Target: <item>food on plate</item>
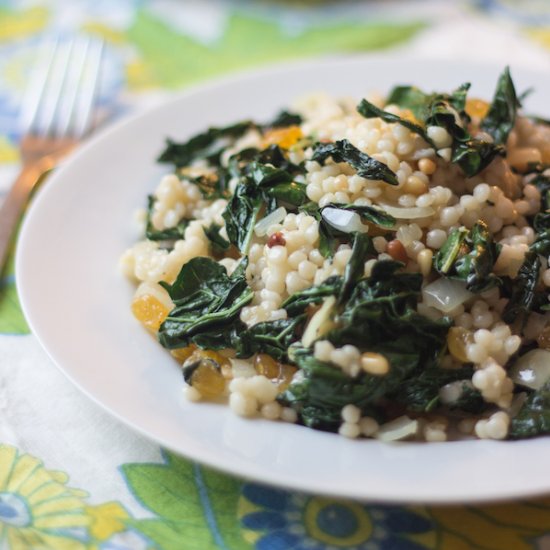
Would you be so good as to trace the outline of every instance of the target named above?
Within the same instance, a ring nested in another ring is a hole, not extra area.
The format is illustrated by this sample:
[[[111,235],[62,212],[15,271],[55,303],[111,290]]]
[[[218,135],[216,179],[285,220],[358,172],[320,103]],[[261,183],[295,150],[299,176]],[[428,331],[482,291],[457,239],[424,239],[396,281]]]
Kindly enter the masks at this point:
[[[449,93],[425,92],[414,86],[397,86],[385,97],[373,95],[359,101],[316,94],[304,98],[269,122],[245,121],[209,129],[183,142],[169,139],[158,160],[174,167],[150,196],[143,216],[144,238],[122,256],[122,268],[138,285],[131,306],[134,315],[181,364],[188,399],[224,401],[238,414],[292,422],[353,438],[365,437],[388,441],[404,439],[439,441],[467,437],[486,439],[518,439],[550,433],[550,124],[523,112],[508,69],[503,70],[491,101],[468,97],[469,83]]]

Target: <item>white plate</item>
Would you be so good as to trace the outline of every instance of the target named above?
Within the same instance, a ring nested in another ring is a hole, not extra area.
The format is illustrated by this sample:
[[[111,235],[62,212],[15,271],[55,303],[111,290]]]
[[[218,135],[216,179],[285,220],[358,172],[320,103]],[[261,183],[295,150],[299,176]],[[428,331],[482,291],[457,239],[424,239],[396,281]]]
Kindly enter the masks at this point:
[[[182,396],[182,376],[175,362],[140,326],[129,311],[133,287],[119,272],[116,264],[122,252],[139,238],[133,219],[134,210],[145,205],[145,196],[152,191],[162,170],[154,163],[167,135],[182,139],[210,125],[219,125],[251,117],[266,121],[299,94],[317,90],[360,98],[367,90],[385,91],[398,83],[414,83],[424,88],[447,91],[466,80],[473,82],[472,96],[491,97],[500,67],[451,62],[356,57],[295,64],[241,75],[188,91],[161,107],[120,124],[93,139],[49,179],[30,208],[19,241],[16,266],[17,280],[22,305],[33,331],[56,364],[88,396],[125,423],[163,445],[193,459],[243,477],[300,490],[353,498],[400,502],[448,502],[488,500],[533,495],[550,491],[550,441],[548,437],[518,442],[473,441],[438,444],[383,444],[373,441],[349,439],[288,424],[238,418],[221,405],[187,403]],[[536,90],[527,103],[532,111],[548,115],[547,99],[550,89],[546,76],[511,67],[519,92],[533,85]]]

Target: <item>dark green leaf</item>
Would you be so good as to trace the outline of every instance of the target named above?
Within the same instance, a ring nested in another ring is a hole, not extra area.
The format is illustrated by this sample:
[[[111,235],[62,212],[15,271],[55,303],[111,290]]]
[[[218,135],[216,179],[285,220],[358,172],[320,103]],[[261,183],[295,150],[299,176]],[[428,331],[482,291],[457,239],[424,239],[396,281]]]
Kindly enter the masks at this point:
[[[230,242],[236,246],[243,254],[247,254],[252,236],[254,227],[257,222],[260,211],[264,202],[262,196],[254,186],[245,180],[240,182],[237,186],[235,191],[222,215],[225,221],[226,231]]]
[[[230,242],[220,235],[221,226],[213,222],[209,227],[203,227],[203,231],[209,240],[212,251],[215,254],[222,254],[228,250],[230,246]]]
[[[453,403],[449,408],[475,413],[479,413],[484,402],[479,392],[471,389],[471,379],[474,371],[472,367],[463,367],[459,369],[446,369],[437,367],[423,370],[419,373],[406,379],[389,398],[393,402],[402,404],[409,410],[420,412],[428,412],[440,406],[439,391],[446,385],[452,382],[463,381],[462,394],[457,402]]]
[[[298,207],[308,201],[306,190],[306,185],[295,182],[289,183],[281,183],[265,191],[266,195],[276,200],[278,204],[281,203],[286,206],[288,205]]]
[[[175,306],[161,326],[158,335],[160,343],[165,347],[170,349],[184,347],[193,342],[200,346],[206,340],[211,343],[213,334],[227,334],[231,324],[237,320],[241,308],[252,300],[253,292],[247,283],[244,274],[246,258],[229,278],[225,268],[210,258],[199,257],[192,259],[183,266],[175,281],[172,285],[161,283],[168,292]]]
[[[527,438],[550,433],[550,382],[541,388],[531,393],[516,416],[512,419],[509,433],[509,437],[513,439],[518,439]]]
[[[492,272],[499,251],[486,224],[480,220],[469,230],[462,227],[452,231],[444,244],[434,258],[434,268],[441,274],[451,278],[466,281],[466,287],[469,291],[477,293],[482,292],[498,284],[499,280]]]
[[[366,233],[356,233],[354,238],[351,257],[345,268],[343,282],[338,299],[340,303],[345,302],[349,296],[353,287],[359,279],[363,277],[364,271],[364,266],[366,259],[376,253],[372,244],[372,240]]]
[[[310,305],[319,305],[327,296],[337,296],[340,292],[343,280],[341,276],[331,276],[320,284],[292,294],[281,306],[287,311],[290,318],[304,313]]]
[[[195,135],[186,142],[176,142],[170,139],[166,141],[166,147],[159,157],[157,162],[166,163],[172,163],[178,168],[187,166],[195,160],[205,158],[209,160],[215,164],[219,164],[219,157],[222,151],[237,138],[241,136],[254,125],[249,120],[224,127],[214,127],[210,128],[205,132]]]
[[[300,315],[293,318],[258,323],[243,332],[240,336],[239,346],[237,349],[239,357],[249,357],[255,353],[265,353],[279,361],[288,362],[287,351],[290,345],[296,342],[300,339],[304,324],[306,319],[306,315]]]
[[[276,116],[274,120],[262,126],[269,128],[279,128],[297,125],[300,125],[302,122],[302,118],[299,114],[293,113],[283,110]]]
[[[532,310],[535,303],[536,295],[536,288],[541,267],[541,262],[537,253],[533,251],[526,252],[524,261],[518,272],[517,276],[514,281],[511,297],[502,314],[503,320],[507,323],[519,322],[523,326],[527,320],[528,315]]]
[[[330,157],[337,163],[343,162],[347,163],[355,169],[358,175],[366,179],[383,181],[392,185],[398,185],[397,176],[387,166],[359,150],[346,139],[332,143],[319,143],[315,145],[312,157],[312,160],[316,161],[322,164]]]
[[[386,111],[377,107],[365,99],[362,99],[357,108],[358,112],[365,118],[380,118],[388,123],[397,123],[407,128],[424,139],[429,145],[435,149],[438,149],[428,136],[423,126],[420,125]],[[405,108],[411,108],[394,101],[391,101],[391,95],[387,102],[390,104],[396,103]],[[412,111],[416,114],[421,114],[417,111],[421,110],[420,104]],[[422,112],[426,109],[426,105],[423,105],[422,108]],[[420,94],[421,92],[415,88],[414,90]],[[420,96],[417,97],[420,101]]]
[[[515,123],[517,111],[521,105],[517,98],[515,89],[508,66],[499,77],[492,103],[486,116],[481,123],[481,128],[492,136],[496,144],[505,144],[509,134]]]
[[[393,389],[415,368],[417,359],[414,355],[408,356],[401,352],[397,358],[389,350],[386,355],[392,366],[389,374],[384,376],[374,376],[363,372],[356,378],[351,378],[339,368],[329,363],[321,362],[314,358],[312,351],[301,348],[294,355],[295,362],[301,372],[301,376],[295,377],[287,389],[280,397],[280,401],[296,409],[303,423],[310,427],[332,431],[336,431],[341,423],[341,409],[350,403],[364,410],[376,404],[379,399]]]
[[[418,120],[425,120],[427,117],[427,109],[432,100],[433,95],[427,94],[418,88],[413,86],[398,86],[393,88],[393,89],[388,96],[386,102],[389,105],[397,105],[401,108],[410,110]],[[367,116],[363,112],[359,111],[363,116]]]

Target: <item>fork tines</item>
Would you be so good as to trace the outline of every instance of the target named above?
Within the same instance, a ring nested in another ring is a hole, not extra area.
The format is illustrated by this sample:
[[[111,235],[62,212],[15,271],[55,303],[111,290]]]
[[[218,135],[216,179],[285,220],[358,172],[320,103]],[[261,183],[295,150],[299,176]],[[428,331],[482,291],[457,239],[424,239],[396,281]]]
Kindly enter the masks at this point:
[[[69,40],[60,38],[48,41],[40,50],[35,69],[31,72],[29,85],[23,99],[20,119],[23,132],[41,136],[81,138],[91,129],[93,107],[98,86],[104,44],[102,40],[87,36],[78,36]]]

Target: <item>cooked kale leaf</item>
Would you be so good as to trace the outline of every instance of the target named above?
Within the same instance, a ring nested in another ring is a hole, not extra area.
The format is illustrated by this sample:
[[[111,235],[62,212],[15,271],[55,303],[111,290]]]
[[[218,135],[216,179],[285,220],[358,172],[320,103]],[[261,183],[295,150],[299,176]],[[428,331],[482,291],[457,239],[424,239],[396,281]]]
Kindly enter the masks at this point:
[[[379,261],[374,266],[370,277],[357,280],[355,269],[350,268],[350,279],[356,282],[345,287],[342,278],[333,278],[322,285],[303,291],[300,295],[284,304],[289,312],[303,312],[310,303],[319,304],[328,295],[340,295],[344,287],[345,291],[335,319],[338,326],[322,336],[336,347],[352,344],[363,351],[377,352],[383,355],[390,364],[390,371],[384,376],[374,376],[362,371],[354,379],[335,366],[315,359],[312,349],[300,348],[295,349],[291,358],[301,370],[300,376],[296,377],[280,399],[295,408],[306,425],[323,429],[335,430],[341,421],[338,415],[342,407],[351,403],[364,410],[369,407],[376,408],[380,399],[394,392],[410,379],[425,369],[435,368],[446,345],[446,336],[450,323],[448,319],[433,321],[421,315],[416,311],[422,280],[421,274],[398,273],[403,264],[392,261]]]
[[[517,111],[521,106],[516,94],[515,88],[510,74],[509,67],[506,67],[502,74],[500,75],[492,102],[488,112],[481,124],[481,128],[490,134],[494,139],[495,143],[500,144],[505,144],[509,134],[515,123]]]
[[[225,340],[234,328],[233,323],[237,321],[241,308],[252,300],[254,292],[246,283],[245,272],[247,259],[242,260],[231,276],[227,275],[225,268],[212,259],[204,257],[198,257],[192,259],[184,265],[173,284],[160,283],[168,292],[175,305],[159,329],[158,339],[165,348],[172,349],[187,346],[192,343],[203,347],[214,343],[214,349],[219,349],[220,345],[215,345],[216,335]]]
[[[300,125],[302,122],[302,118],[299,114],[293,113],[283,110],[270,122],[262,126],[265,128],[279,128],[297,125]]]
[[[513,439],[519,439],[532,437],[545,434],[550,434],[550,383],[548,383],[540,389],[532,392],[527,398],[517,415],[512,419],[509,432],[509,437]]]
[[[293,164],[288,160],[280,147],[273,145],[261,151],[254,149],[248,149],[236,155],[230,159],[228,169],[232,177],[239,178],[235,191],[222,215],[225,221],[227,234],[231,244],[235,244],[243,254],[247,254],[254,227],[261,211],[264,206],[267,215],[281,205],[291,209],[302,205],[307,199],[304,185],[294,181],[296,175],[303,173],[303,167]]]
[[[330,157],[337,163],[346,162],[355,169],[358,175],[366,179],[383,181],[392,185],[398,185],[396,174],[384,164],[371,157],[351,144],[348,140],[344,139],[333,143],[319,143],[314,146],[312,160],[316,161],[322,164]]]
[[[339,276],[331,276],[320,284],[305,289],[292,294],[282,305],[290,317],[304,313],[310,305],[317,305],[323,302],[326,297],[339,295],[343,282],[343,278]]]
[[[541,267],[541,262],[537,253],[531,250],[526,253],[524,261],[518,272],[516,277],[513,282],[512,294],[502,314],[503,320],[507,323],[519,322],[523,326],[527,320],[528,316],[538,301],[536,288],[538,283],[539,274]]]
[[[174,164],[178,168],[187,166],[197,159],[206,159],[213,164],[219,164],[220,155],[233,141],[241,136],[254,125],[251,121],[244,121],[224,127],[211,127],[205,132],[196,135],[184,142],[176,142],[170,139],[166,140],[166,147],[159,157],[157,162]]]
[[[498,154],[504,154],[504,149],[500,145],[473,138],[467,130],[469,118],[465,111],[465,105],[469,84],[463,84],[451,94],[427,94],[414,87],[408,87],[404,86],[396,88],[389,94],[387,104],[396,104],[402,108],[411,110],[418,122],[413,122],[378,108],[363,98],[358,107],[358,112],[367,118],[379,117],[390,123],[399,123],[423,138],[430,146],[437,150],[436,146],[427,134],[426,128],[430,126],[439,126],[445,128],[452,139],[452,151],[451,162],[458,164],[462,169],[466,176],[471,177],[483,170]]]
[[[471,385],[471,379],[475,369],[466,366],[458,369],[446,369],[438,367],[422,370],[418,375],[406,379],[389,398],[393,402],[401,404],[409,410],[420,412],[429,412],[441,406],[440,395],[440,390],[449,383],[463,381],[461,394],[458,400],[446,407],[472,413],[478,413],[487,407],[479,391],[474,389]]]
[[[364,271],[364,266],[365,262],[369,256],[374,256],[376,253],[372,243],[372,239],[365,233],[356,233],[354,237],[351,256],[345,268],[342,286],[339,295],[338,300],[341,304],[346,301],[358,280],[363,277]]]
[[[407,128],[424,139],[432,148],[437,149],[437,148],[433,142],[428,136],[423,126],[420,125],[407,119],[380,109],[365,99],[362,99],[357,108],[358,112],[365,118],[380,118],[388,123],[397,123]],[[420,109],[420,105],[417,105],[414,111],[416,115]],[[388,98],[388,104],[397,103]],[[425,105],[423,105],[422,110],[425,110]],[[416,90],[420,93],[416,88],[413,89]]]
[[[211,248],[213,253],[221,255],[228,250],[230,246],[230,242],[225,239],[220,233],[221,228],[223,227],[213,222],[209,227],[203,227],[203,230],[208,239],[209,239]]]
[[[255,353],[265,353],[279,361],[288,362],[288,357],[287,352],[289,347],[300,338],[306,318],[306,315],[299,315],[292,318],[258,323],[249,328],[241,333],[239,345],[237,348],[237,353],[239,357],[249,357]]]
[[[415,367],[417,358],[413,355],[409,356],[401,353],[397,359],[389,350],[386,355],[392,366],[391,372],[384,376],[376,376],[363,372],[356,378],[351,378],[340,369],[331,364],[317,360],[310,349],[298,348],[293,355],[293,359],[300,371],[300,376],[295,376],[288,388],[279,398],[281,402],[296,409],[305,425],[313,428],[331,431],[336,431],[341,423],[341,409],[351,403],[364,411],[376,406],[377,401],[402,381]]]
[[[469,230],[462,228],[454,229],[434,258],[434,266],[437,272],[447,277],[465,281],[467,289],[475,293],[479,293],[499,284],[499,280],[492,272],[495,263],[499,253],[499,248],[494,242],[491,234],[486,224],[480,220]]]

